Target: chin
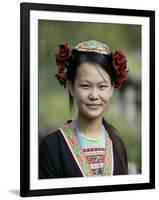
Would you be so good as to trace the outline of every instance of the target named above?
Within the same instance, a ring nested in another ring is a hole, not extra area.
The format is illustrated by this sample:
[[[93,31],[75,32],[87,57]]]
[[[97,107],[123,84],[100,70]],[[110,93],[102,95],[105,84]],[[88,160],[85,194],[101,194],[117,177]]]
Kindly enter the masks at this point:
[[[101,113],[97,112],[96,113],[94,112],[95,113],[91,112],[85,112],[81,114],[88,119],[95,119],[101,117],[101,116],[103,112],[99,112]]]
[[[79,108],[79,113],[84,117],[88,119],[94,119],[99,118],[103,115],[104,111],[104,108],[103,107],[99,108],[89,108],[85,106]]]

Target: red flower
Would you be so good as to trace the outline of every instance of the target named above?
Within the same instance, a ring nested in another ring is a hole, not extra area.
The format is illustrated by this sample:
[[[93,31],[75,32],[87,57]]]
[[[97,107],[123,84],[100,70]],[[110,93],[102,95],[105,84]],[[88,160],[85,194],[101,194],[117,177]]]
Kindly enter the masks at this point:
[[[116,79],[115,83],[115,87],[118,88],[119,88],[123,85],[124,85],[127,80],[127,71],[123,72],[121,72],[120,76]]]
[[[72,50],[69,46],[67,42],[63,43],[62,42],[59,46],[59,50],[55,55],[57,65],[61,67],[62,68],[64,68],[65,64],[67,64],[67,62],[71,56],[72,54]]]
[[[112,59],[113,61],[112,60],[114,68],[117,70],[119,69],[117,68],[121,68],[122,70],[126,69],[126,65],[127,61],[125,55],[120,51],[116,50],[114,54],[113,55]]]
[[[127,61],[125,55],[120,51],[116,50],[114,54],[113,53],[112,62],[116,76],[115,79],[115,87],[118,88],[122,86],[127,80],[127,76],[128,70],[126,69],[127,67]]]
[[[56,62],[58,66],[58,73],[56,74],[55,75],[58,80],[59,80],[60,84],[64,85],[65,88],[66,86],[67,76],[67,72],[65,72],[65,67],[69,64],[69,60],[72,55],[72,49],[67,42],[64,42],[59,45],[59,51],[55,54]]]
[[[64,70],[59,70],[57,74],[55,74],[56,77],[59,81],[62,86],[63,84],[65,88],[66,87],[67,75],[66,71],[65,73]]]

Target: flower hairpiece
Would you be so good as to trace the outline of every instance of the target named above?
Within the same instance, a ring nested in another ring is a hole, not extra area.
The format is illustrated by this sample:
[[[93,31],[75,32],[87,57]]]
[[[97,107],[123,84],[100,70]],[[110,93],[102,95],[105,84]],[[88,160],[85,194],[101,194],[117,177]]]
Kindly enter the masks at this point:
[[[56,62],[58,67],[58,71],[55,75],[61,85],[65,85],[63,86],[66,87],[67,75],[66,66],[68,65],[70,57],[72,56],[72,46],[71,48],[67,42],[63,42],[65,43],[60,43],[59,47],[59,51],[55,54]]]
[[[89,40],[91,41],[86,41],[82,43],[80,43],[73,48],[78,51],[91,52],[95,52],[103,54],[109,55],[112,53],[112,63],[113,69],[115,76],[114,86],[115,88],[119,88],[123,85],[124,85],[127,80],[127,72],[128,74],[127,65],[126,67],[127,61],[125,55],[119,50],[115,50],[115,52],[113,54],[111,51],[108,46],[104,44],[94,40]],[[58,71],[55,75],[61,85],[65,85],[63,86],[66,87],[67,78],[67,66],[69,65],[70,59],[72,56],[72,49],[74,49],[66,42],[62,42],[64,43],[60,43],[59,47],[59,51],[55,54],[56,62],[58,67]]]
[[[123,85],[124,85],[127,80],[127,72],[128,74],[127,65],[127,61],[125,55],[119,50],[115,50],[115,52],[112,56],[112,62],[115,73],[115,81],[114,86],[115,88],[119,88]]]

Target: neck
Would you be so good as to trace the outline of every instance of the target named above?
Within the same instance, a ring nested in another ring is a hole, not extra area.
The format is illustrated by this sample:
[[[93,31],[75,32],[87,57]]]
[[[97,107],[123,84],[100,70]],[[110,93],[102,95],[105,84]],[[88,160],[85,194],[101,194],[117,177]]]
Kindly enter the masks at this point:
[[[95,138],[97,138],[101,136],[102,132],[102,117],[99,118],[91,119],[86,118],[80,114],[78,114],[77,118],[76,122],[77,120],[77,125],[79,132],[80,132],[88,137]]]

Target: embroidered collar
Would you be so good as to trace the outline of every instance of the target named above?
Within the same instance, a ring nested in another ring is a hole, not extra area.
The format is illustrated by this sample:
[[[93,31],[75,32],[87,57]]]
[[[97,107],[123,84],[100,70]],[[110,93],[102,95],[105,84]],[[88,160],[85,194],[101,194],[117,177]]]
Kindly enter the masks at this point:
[[[81,146],[80,145],[77,137],[74,130],[70,124],[71,121],[68,121],[64,123],[64,124],[60,129],[61,133],[62,133],[65,140],[76,162],[84,177],[85,176],[94,176],[94,174],[86,157]],[[103,172],[103,176],[108,176],[113,175],[113,151],[112,142],[107,132],[106,133],[106,144],[105,148],[106,150],[105,155]]]

